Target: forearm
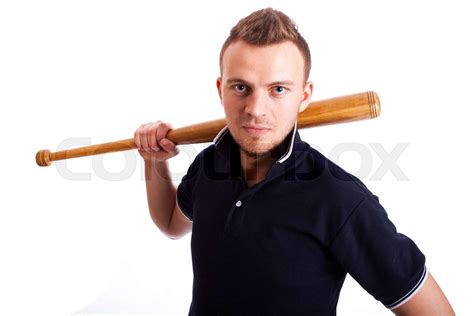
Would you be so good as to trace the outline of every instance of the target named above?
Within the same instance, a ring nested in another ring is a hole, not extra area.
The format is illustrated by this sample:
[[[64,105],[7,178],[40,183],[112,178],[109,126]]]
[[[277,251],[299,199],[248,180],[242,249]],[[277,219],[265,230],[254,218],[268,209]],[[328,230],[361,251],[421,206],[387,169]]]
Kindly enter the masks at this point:
[[[152,219],[159,229],[166,234],[168,234],[171,217],[175,206],[176,196],[176,189],[172,182],[167,161],[161,162],[146,160],[145,163],[145,168],[146,188],[149,211]]]

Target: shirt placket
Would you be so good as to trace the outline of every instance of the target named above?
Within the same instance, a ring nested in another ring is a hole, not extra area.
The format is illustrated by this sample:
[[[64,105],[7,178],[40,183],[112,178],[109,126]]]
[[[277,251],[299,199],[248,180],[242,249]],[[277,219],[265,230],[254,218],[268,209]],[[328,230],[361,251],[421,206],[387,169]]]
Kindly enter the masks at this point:
[[[264,183],[260,183],[250,188],[248,188],[241,193],[233,203],[228,213],[224,229],[224,236],[238,237],[242,229],[242,224],[248,208],[252,198],[261,186]],[[246,187],[244,183],[244,187]]]

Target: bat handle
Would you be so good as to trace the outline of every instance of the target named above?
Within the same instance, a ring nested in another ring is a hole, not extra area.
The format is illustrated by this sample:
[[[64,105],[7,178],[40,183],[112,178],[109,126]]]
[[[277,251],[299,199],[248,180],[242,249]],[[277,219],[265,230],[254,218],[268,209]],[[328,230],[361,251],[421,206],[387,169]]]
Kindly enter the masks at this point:
[[[137,148],[133,138],[99,144],[55,152],[45,149],[38,151],[36,155],[36,162],[40,167],[50,166],[53,161],[87,156],[122,151],[129,150]],[[225,119],[219,119],[170,130],[166,133],[166,138],[178,145],[187,144],[210,142],[215,136],[225,125]]]
[[[133,138],[132,139],[128,139],[88,146],[55,152],[45,149],[38,151],[36,155],[36,163],[40,166],[49,166],[54,161],[66,159],[100,154],[135,149],[136,145]]]

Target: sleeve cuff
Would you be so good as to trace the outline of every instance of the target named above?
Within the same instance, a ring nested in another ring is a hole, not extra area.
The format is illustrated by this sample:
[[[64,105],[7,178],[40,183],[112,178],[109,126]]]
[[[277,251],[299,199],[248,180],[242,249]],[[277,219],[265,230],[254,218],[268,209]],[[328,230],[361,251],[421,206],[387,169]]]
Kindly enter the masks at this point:
[[[398,308],[409,300],[417,293],[419,289],[421,289],[423,285],[427,279],[428,273],[426,266],[425,266],[421,277],[415,286],[407,293],[399,299],[391,304],[385,305],[385,307],[391,310]]]

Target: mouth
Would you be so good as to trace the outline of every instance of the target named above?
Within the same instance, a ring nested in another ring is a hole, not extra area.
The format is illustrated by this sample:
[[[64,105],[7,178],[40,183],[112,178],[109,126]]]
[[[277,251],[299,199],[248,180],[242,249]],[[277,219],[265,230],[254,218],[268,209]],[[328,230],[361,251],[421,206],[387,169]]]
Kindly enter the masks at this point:
[[[270,128],[261,126],[255,126],[249,125],[247,126],[243,126],[244,130],[249,134],[255,136],[259,136],[263,135],[271,130]]]

